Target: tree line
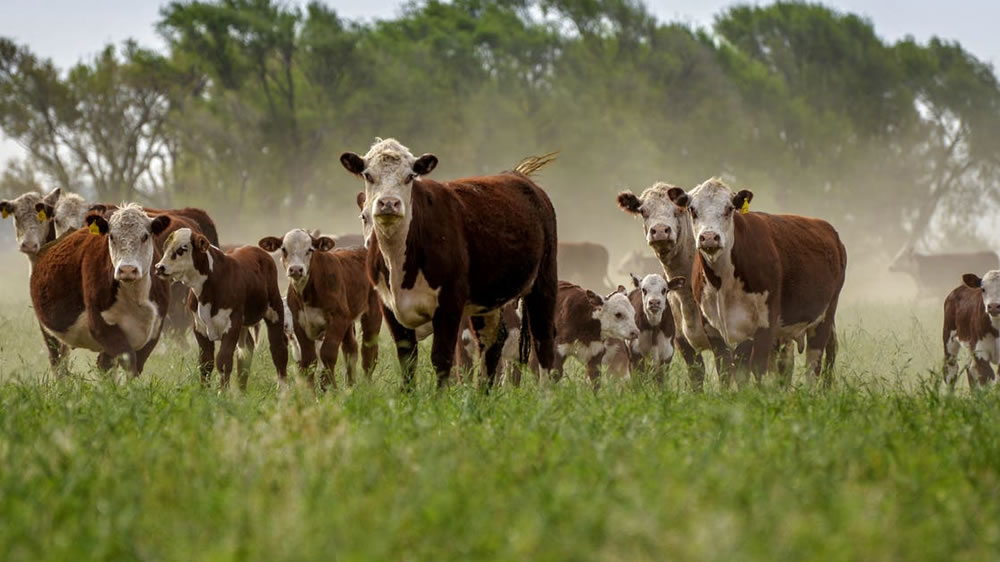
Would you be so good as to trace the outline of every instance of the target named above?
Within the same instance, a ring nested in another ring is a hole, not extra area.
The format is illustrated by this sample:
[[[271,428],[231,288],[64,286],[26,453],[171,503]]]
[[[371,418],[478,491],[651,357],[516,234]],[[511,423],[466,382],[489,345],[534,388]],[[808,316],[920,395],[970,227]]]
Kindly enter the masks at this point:
[[[60,186],[103,200],[138,200],[157,205],[204,204],[225,220],[271,211],[293,218],[306,211],[335,220],[352,220],[357,214],[352,195],[360,185],[341,170],[337,156],[345,149],[363,152],[376,136],[395,136],[416,152],[434,152],[441,158],[440,178],[510,169],[523,155],[561,150],[560,161],[542,179],[560,211],[561,229],[571,237],[594,237],[594,217],[612,213],[613,194],[623,186],[637,190],[659,180],[690,187],[712,175],[756,191],[755,207],[824,215],[842,229],[855,245],[881,247],[911,240],[931,246],[982,236],[976,217],[1000,204],[1000,89],[993,68],[955,43],[934,38],[923,44],[910,38],[892,43],[880,39],[867,19],[816,4],[779,2],[768,6],[736,6],[718,14],[709,30],[658,20],[635,0],[418,0],[405,5],[397,18],[372,22],[350,21],[318,1],[301,8],[272,0],[173,1],[162,8],[157,28],[169,45],[162,53],[128,41],[64,71],[10,39],[0,39],[0,129],[26,149],[27,159],[9,163],[0,183],[4,193]]]

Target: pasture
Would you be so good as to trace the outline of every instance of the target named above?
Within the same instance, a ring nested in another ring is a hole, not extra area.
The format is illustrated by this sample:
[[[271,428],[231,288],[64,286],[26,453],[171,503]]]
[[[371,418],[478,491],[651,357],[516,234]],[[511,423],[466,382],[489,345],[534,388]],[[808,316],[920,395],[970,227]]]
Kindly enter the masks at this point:
[[[204,390],[197,385],[194,345],[161,344],[140,379],[108,378],[95,371],[92,354],[74,350],[70,379],[51,378],[22,280],[9,275],[0,298],[0,560],[276,560],[421,560],[902,559],[982,560],[995,557],[1000,544],[1000,404],[995,391],[946,393],[938,385],[940,309],[934,302],[919,306],[846,303],[839,315],[841,350],[833,391],[823,392],[805,386],[801,371],[791,392],[771,387],[720,392],[713,374],[703,396],[686,390],[684,366],[674,361],[666,390],[649,384],[644,376],[607,383],[595,396],[575,362],[560,385],[528,383],[521,389],[503,388],[488,396],[467,385],[435,393],[426,343],[422,345],[416,393],[401,395],[395,357],[385,333],[376,377],[351,389],[338,391],[319,397],[299,385],[278,393],[268,354],[258,350],[248,392]]]

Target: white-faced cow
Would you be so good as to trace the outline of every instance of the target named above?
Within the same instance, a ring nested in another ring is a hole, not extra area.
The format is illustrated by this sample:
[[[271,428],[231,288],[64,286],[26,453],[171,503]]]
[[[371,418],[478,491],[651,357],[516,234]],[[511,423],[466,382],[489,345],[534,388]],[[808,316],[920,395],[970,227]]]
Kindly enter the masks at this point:
[[[513,171],[493,176],[469,178],[443,183],[423,178],[435,168],[439,159],[430,153],[416,157],[395,139],[377,140],[364,157],[348,151],[340,157],[345,169],[365,180],[365,207],[373,222],[368,258],[369,275],[380,296],[402,367],[404,387],[411,388],[417,353],[417,330],[433,331],[432,359],[440,386],[446,383],[451,370],[463,313],[471,315],[484,351],[488,380],[492,386],[506,335],[498,312],[504,304],[519,297],[524,297],[524,321],[530,329],[521,333],[532,338],[542,367],[547,370],[553,366],[553,322],[557,277],[557,240],[555,212],[547,195],[528,176],[550,160],[551,156],[526,160]]]
[[[56,238],[61,237],[70,232],[83,227],[91,205],[87,201],[77,194],[71,193],[63,193],[53,198],[46,197],[47,201],[43,201],[36,204],[36,210],[40,212],[44,211],[52,220]]]
[[[629,299],[635,310],[635,318],[640,335],[632,341],[632,350],[633,364],[654,371],[654,379],[659,383],[663,383],[665,370],[669,365],[675,352],[675,327],[672,312],[668,302],[668,296],[671,291],[676,291],[686,285],[686,277],[675,277],[668,282],[660,274],[647,274],[642,278],[632,275],[634,288],[629,294]]]
[[[73,232],[39,254],[30,281],[33,306],[42,327],[70,347],[88,349],[99,352],[98,365],[105,369],[110,368],[115,358],[124,355],[131,372],[137,376],[157,341],[169,301],[168,284],[150,274],[157,252],[152,237],[169,227],[172,218],[165,215],[152,220],[137,205],[127,205],[112,214],[108,220],[96,215],[87,218],[90,231],[83,229]]]
[[[668,279],[683,277],[690,279],[696,253],[690,218],[685,209],[673,204],[668,193],[674,186],[659,182],[644,190],[638,197],[630,191],[624,191],[618,194],[617,203],[622,210],[642,220],[646,242],[656,255]],[[689,366],[690,383],[696,391],[702,389],[705,373],[702,352],[709,349],[713,352],[717,369],[724,385],[728,383],[729,367],[731,355],[718,331],[706,322],[695,299],[691,283],[675,291],[670,291],[668,296],[677,335],[677,345]]]
[[[354,327],[355,321],[360,320],[362,331],[362,367],[369,377],[376,363],[378,351],[378,337],[382,322],[382,312],[376,292],[369,282],[366,270],[367,249],[359,248],[344,250],[334,250],[335,242],[329,236],[314,237],[304,230],[296,229],[285,234],[283,238],[265,237],[259,241],[260,247],[269,252],[281,251],[281,258],[290,284],[287,293],[287,302],[292,318],[294,332],[300,349],[300,368],[308,372],[316,362],[317,346],[322,364],[321,389],[335,385],[334,371],[339,348],[344,351],[348,384],[353,384],[357,361],[358,347]]]
[[[689,211],[697,252],[691,277],[694,296],[706,318],[735,353],[742,375],[748,366],[758,379],[771,367],[772,353],[777,345],[807,337],[807,367],[818,377],[823,367],[820,360],[826,352],[824,384],[829,384],[836,352],[835,315],[840,292],[845,279],[847,260],[846,250],[834,228],[823,220],[792,215],[774,215],[748,211],[753,194],[745,189],[735,193],[720,180],[713,177],[688,193],[676,186],[667,192],[677,207]]]
[[[963,274],[963,284],[951,291],[944,303],[944,320],[943,331],[945,382],[953,388],[958,378],[958,353],[962,346],[966,347],[972,355],[976,378],[970,369],[967,376],[970,387],[974,388],[977,382],[982,385],[995,382],[996,378],[991,364],[1000,363],[1000,299],[1000,270],[991,270],[982,277],[971,273]]]
[[[206,237],[188,228],[182,228],[170,234],[164,245],[163,257],[155,266],[156,276],[178,282],[189,288],[188,307],[193,318],[194,333],[200,349],[199,367],[203,386],[207,386],[214,365],[220,372],[220,388],[227,388],[233,367],[234,352],[238,353],[237,371],[239,387],[245,391],[255,342],[251,329],[261,321],[265,323],[268,335],[271,357],[281,384],[285,380],[288,349],[284,331],[284,306],[278,285],[276,265],[270,255],[258,247],[246,246],[226,252],[211,244]],[[215,342],[220,342],[219,351],[215,357]]]
[[[915,251],[912,245],[906,244],[895,257],[888,268],[890,272],[907,274],[912,278],[917,288],[916,299],[929,298],[937,299],[952,289],[956,272],[967,271],[987,271],[1000,269],[1000,258],[994,251],[963,253],[922,254]]]

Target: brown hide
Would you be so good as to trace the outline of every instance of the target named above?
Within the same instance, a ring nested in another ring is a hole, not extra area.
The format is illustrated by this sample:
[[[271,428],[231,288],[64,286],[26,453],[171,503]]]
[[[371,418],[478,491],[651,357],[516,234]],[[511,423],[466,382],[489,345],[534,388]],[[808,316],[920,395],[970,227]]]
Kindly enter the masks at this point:
[[[943,342],[945,359],[946,382],[954,385],[957,373],[956,371],[951,378],[948,372],[950,366],[952,370],[957,371],[957,354],[949,353],[948,345],[953,331],[958,341],[969,346],[972,351],[979,342],[987,336],[1000,337],[1000,333],[994,328],[984,307],[982,291],[965,285],[961,285],[951,291],[944,302]],[[975,366],[980,384],[985,384],[995,377],[988,361],[980,358],[974,358]],[[968,377],[970,387],[977,383],[970,370]]]

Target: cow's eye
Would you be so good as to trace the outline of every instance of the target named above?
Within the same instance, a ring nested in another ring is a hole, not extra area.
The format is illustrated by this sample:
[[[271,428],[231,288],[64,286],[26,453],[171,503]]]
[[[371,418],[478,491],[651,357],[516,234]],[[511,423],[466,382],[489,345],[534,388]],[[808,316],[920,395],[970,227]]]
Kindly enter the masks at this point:
[[[619,312],[615,314],[615,318],[618,319],[622,319],[624,318],[624,314],[620,312]]]
[[[725,210],[725,215],[728,216],[732,214],[734,210],[734,207],[730,206],[727,206]]]
[[[287,251],[286,249],[282,247],[281,250],[283,256],[287,256]]]
[[[141,239],[141,242],[145,243],[149,239],[149,235],[148,233],[144,233]]]
[[[698,215],[696,210],[692,207],[689,207],[692,219],[697,219]]]
[[[406,176],[405,183],[411,183],[415,178],[416,177],[415,174],[411,173]]]
[[[665,287],[664,289],[661,289],[661,294],[665,295],[667,291]]]
[[[366,182],[370,183],[374,183],[374,181],[373,177],[370,173],[366,172],[363,175],[363,176]]]
[[[315,249],[310,247],[310,248],[307,249],[306,253],[309,254],[313,253],[314,250]]]
[[[109,241],[113,243],[114,241],[114,236],[110,234],[108,234],[108,237]]]
[[[647,289],[643,288],[642,290],[642,294],[644,295],[647,294]]]

